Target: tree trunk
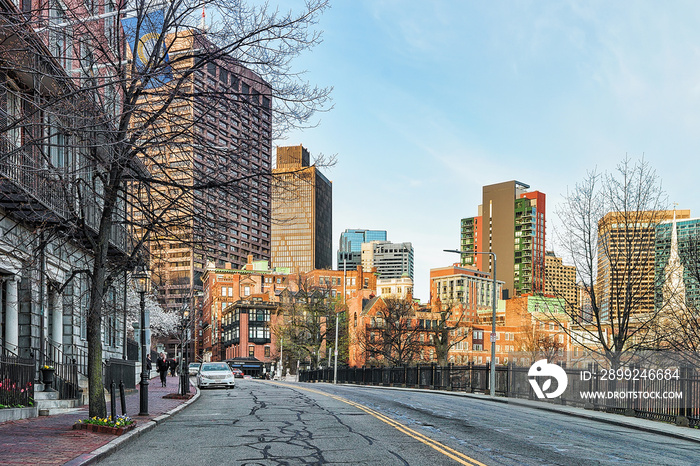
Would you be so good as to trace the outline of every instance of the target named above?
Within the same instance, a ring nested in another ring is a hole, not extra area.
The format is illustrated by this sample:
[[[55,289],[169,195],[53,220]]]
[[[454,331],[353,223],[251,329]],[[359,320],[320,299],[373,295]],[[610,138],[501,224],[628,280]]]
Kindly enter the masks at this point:
[[[107,417],[106,401],[105,400],[102,367],[101,314],[101,306],[97,304],[95,297],[91,297],[91,304],[88,312],[87,325],[88,355],[89,406],[89,416],[103,418]]]
[[[95,254],[93,268],[92,283],[87,323],[88,362],[89,400],[89,416],[103,418],[107,417],[102,364],[102,316],[103,300],[107,278],[109,239],[113,224],[112,219],[113,208],[116,202],[118,184],[113,181],[114,185],[105,185],[104,202],[99,231],[96,241]],[[113,180],[117,178],[113,176]]]

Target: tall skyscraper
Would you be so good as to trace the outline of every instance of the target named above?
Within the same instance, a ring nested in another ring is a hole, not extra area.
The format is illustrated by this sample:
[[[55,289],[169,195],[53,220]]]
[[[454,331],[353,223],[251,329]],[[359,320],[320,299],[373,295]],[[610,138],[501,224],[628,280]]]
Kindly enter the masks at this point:
[[[370,241],[372,242],[362,244],[361,249],[363,271],[369,271],[375,266],[380,279],[388,279],[392,278],[397,279],[407,275],[412,281],[414,278],[414,251],[411,242],[397,243],[393,243],[386,241]]]
[[[155,190],[151,193],[156,213],[163,203],[168,227],[154,233],[150,248],[153,259],[154,278],[166,307],[175,311],[188,302],[194,291],[202,289],[201,277],[209,261],[222,268],[228,263],[234,268],[242,268],[247,262],[247,256],[252,255],[259,260],[270,260],[271,172],[272,151],[271,122],[271,90],[268,84],[253,72],[240,66],[231,58],[224,56],[192,75],[192,92],[203,97],[194,99],[184,99],[173,105],[159,123],[163,131],[172,133],[182,127],[182,133],[173,139],[159,157],[152,156],[149,168],[156,178],[190,181],[193,185],[221,181],[221,189],[190,190],[172,193],[172,189]],[[209,46],[205,35],[194,31],[179,35],[170,53],[198,46]],[[207,93],[214,95],[222,92],[238,95],[234,108],[221,108],[235,100],[207,99]],[[175,71],[194,64],[180,61]],[[229,186],[232,179],[238,180],[234,188]]]
[[[271,260],[273,268],[288,268],[291,273],[308,272],[315,269],[332,269],[332,183],[314,166],[309,166],[310,158],[308,150],[300,146],[277,147],[277,163],[273,173],[272,222],[271,235]]]
[[[478,208],[478,216],[462,219],[460,249],[466,252],[492,252],[496,254],[497,261],[496,268],[497,279],[505,282],[504,298],[507,294],[518,295],[544,291],[545,241],[545,194],[538,191],[527,192],[530,186],[515,180],[482,187],[482,203]],[[480,270],[492,273],[494,268],[489,254],[464,254],[462,258],[462,265],[475,265]]]
[[[628,312],[632,314],[644,314],[654,311],[657,292],[663,290],[663,271],[670,257],[673,219],[685,222],[690,216],[690,210],[676,210],[674,211],[644,211],[610,212],[598,222],[598,238],[597,293],[599,298],[601,318],[605,319],[616,316],[618,312]],[[660,237],[657,242],[657,231]]]
[[[387,232],[383,230],[347,229],[340,235],[339,247],[337,255],[337,260],[338,270],[343,270],[344,265],[347,270],[356,270],[357,266],[362,265],[361,250],[362,244],[372,241],[387,241]]]

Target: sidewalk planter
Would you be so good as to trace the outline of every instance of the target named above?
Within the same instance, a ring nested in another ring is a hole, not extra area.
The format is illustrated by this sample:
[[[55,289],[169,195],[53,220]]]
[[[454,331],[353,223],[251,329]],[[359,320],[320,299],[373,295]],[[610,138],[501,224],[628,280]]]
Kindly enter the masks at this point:
[[[123,427],[115,427],[105,426],[93,424],[79,423],[75,423],[73,426],[73,430],[85,430],[93,432],[111,434],[119,436],[135,428],[136,422]]]
[[[42,383],[46,386],[50,387],[53,383],[54,379],[55,369],[51,368],[50,369],[44,368],[41,369],[42,379]]]

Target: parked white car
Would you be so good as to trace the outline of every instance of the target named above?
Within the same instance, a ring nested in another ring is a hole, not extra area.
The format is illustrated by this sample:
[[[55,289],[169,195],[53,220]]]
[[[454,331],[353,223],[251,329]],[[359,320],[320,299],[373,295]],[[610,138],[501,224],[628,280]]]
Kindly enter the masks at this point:
[[[188,367],[188,374],[191,376],[196,376],[197,372],[198,372],[201,365],[200,363],[190,363]]]
[[[215,387],[235,388],[235,380],[233,372],[227,363],[223,362],[203,362],[197,373],[196,379],[198,388]]]

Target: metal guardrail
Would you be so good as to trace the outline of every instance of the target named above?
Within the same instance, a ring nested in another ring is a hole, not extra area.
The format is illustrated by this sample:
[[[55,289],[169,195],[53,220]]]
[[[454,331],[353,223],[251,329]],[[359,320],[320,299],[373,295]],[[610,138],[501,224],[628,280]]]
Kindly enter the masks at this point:
[[[585,380],[580,377],[581,369],[564,369],[569,380],[570,393],[589,392],[683,392],[683,398],[666,399],[658,398],[597,399],[585,400],[564,395],[553,399],[538,400],[528,378],[529,368],[512,365],[496,366],[496,384],[495,391],[497,396],[528,399],[630,415],[647,419],[676,422],[680,416],[686,419],[691,427],[700,427],[700,376],[694,368],[680,367],[678,378],[666,379],[611,380],[603,381],[595,377]],[[485,393],[489,392],[490,366],[469,364],[465,366],[450,365],[442,367],[435,364],[421,364],[413,366],[387,367],[338,367],[338,383],[410,387],[415,388]],[[299,377],[300,382],[333,382],[333,367],[300,372]],[[589,369],[597,372],[596,368]]]
[[[25,406],[29,406],[33,403],[34,397],[34,384],[36,369],[36,364],[34,358],[22,358],[6,354],[0,354],[0,404],[12,407],[18,405]]]

